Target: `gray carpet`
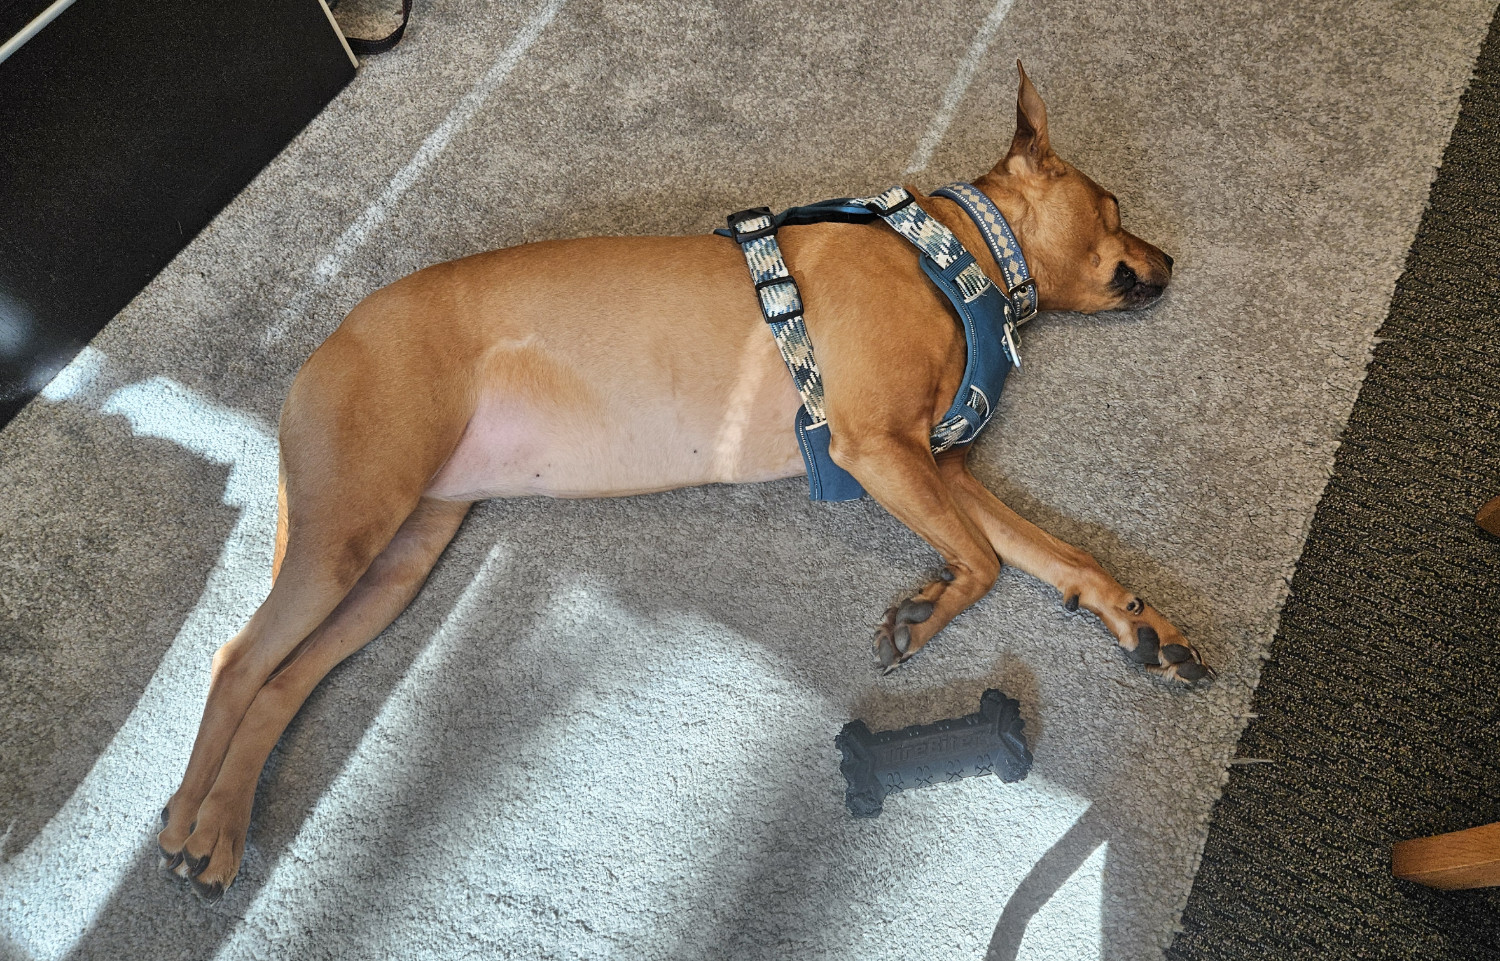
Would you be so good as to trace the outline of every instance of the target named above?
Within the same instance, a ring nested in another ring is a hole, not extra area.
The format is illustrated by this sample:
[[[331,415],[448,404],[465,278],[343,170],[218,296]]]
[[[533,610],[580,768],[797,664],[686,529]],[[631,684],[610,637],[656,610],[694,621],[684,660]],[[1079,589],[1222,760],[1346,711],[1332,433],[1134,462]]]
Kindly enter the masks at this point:
[[[1318,961],[1431,958],[1455,961],[1500,960],[1500,888],[1443,892],[1391,877],[1391,847],[1397,841],[1500,822],[1500,768],[1495,764],[1500,711],[1494,692],[1500,664],[1500,543],[1473,522],[1478,508],[1500,493],[1500,23],[1493,22],[1367,376],[1310,533],[1255,701],[1258,716],[1240,742],[1240,753],[1273,762],[1236,769],[1218,806],[1180,935],[1168,955],[1175,961],[1247,961],[1269,957]]]
[[[553,0],[545,4],[422,3],[406,42],[359,77],[0,437],[0,885],[0,952],[22,959],[147,957],[888,958],[1158,958],[1173,935],[1279,610],[1491,10],[1487,0],[1434,4],[940,3],[614,4]],[[180,773],[202,704],[209,655],[251,612],[267,588],[275,470],[271,436],[282,394],[301,361],[363,294],[427,263],[506,244],[575,234],[707,231],[732,209],[873,191],[903,177],[924,187],[983,172],[1010,140],[1017,55],[1048,99],[1057,149],[1120,195],[1129,225],[1177,257],[1177,283],[1162,306],[1135,318],[1050,317],[1026,328],[1025,359],[977,456],[979,474],[1019,511],[1086,548],[1175,620],[1222,670],[1211,690],[1173,693],[1126,667],[1097,622],[1064,617],[1050,591],[1014,571],[911,665],[882,680],[869,665],[868,631],[885,604],[934,566],[933,554],[873,504],[811,505],[800,480],[600,502],[511,501],[477,509],[407,615],[327,681],[288,732],[264,776],[241,880],[214,908],[154,874],[152,819]],[[1038,761],[1021,786],[980,779],[894,798],[875,822],[847,819],[831,737],[855,715],[878,729],[968,712],[988,685],[1020,697]]]

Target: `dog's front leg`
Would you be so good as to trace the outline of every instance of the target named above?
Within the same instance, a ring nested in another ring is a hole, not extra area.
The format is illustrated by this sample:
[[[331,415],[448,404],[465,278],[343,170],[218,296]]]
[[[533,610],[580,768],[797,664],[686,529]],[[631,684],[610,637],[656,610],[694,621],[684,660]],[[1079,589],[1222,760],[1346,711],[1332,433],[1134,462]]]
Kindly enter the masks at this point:
[[[979,526],[1003,561],[1059,589],[1068,610],[1084,608],[1100,618],[1132,660],[1169,679],[1186,682],[1198,681],[1211,673],[1198,652],[1157,610],[1119,584],[1090,554],[1060,540],[1021,517],[991,493],[969,472],[962,451],[941,462],[939,471],[962,508]]]
[[[881,434],[833,444],[831,454],[838,463],[850,472],[884,508],[938,551],[946,565],[943,575],[888,609],[875,635],[875,659],[887,673],[916,652],[955,617],[989,591],[998,577],[1001,562],[981,531],[966,514],[939,473],[925,437],[911,438]]]

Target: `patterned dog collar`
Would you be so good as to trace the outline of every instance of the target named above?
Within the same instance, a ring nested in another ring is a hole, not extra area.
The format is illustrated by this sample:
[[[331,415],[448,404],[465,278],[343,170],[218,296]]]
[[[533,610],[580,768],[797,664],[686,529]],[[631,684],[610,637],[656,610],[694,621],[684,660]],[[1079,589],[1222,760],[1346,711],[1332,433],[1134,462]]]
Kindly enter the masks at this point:
[[[954,200],[977,226],[1004,278],[1008,296],[1015,308],[1017,327],[1032,318],[1037,314],[1038,302],[1035,280],[1031,276],[1022,251],[1006,218],[988,196],[971,184],[953,183],[937,189],[932,194]]]

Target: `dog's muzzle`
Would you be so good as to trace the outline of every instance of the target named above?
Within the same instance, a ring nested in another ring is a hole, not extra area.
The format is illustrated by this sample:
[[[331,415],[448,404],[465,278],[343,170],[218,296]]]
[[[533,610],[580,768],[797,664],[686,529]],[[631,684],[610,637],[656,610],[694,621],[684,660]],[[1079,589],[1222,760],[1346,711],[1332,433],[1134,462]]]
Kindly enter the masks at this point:
[[[1118,265],[1109,287],[1122,297],[1121,309],[1130,310],[1142,309],[1155,303],[1162,296],[1170,276],[1172,259],[1163,255],[1166,259],[1168,269],[1159,277],[1153,276],[1149,281],[1141,279],[1133,268],[1121,261]]]

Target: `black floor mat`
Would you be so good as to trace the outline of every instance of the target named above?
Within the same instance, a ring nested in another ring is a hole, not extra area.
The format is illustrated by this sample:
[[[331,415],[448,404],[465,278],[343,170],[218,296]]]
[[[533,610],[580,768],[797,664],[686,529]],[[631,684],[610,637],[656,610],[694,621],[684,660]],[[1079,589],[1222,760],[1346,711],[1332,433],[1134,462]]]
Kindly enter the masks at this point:
[[[1306,545],[1256,699],[1259,716],[1242,739],[1239,756],[1273,761],[1236,767],[1214,817],[1203,861],[1170,959],[1500,959],[1500,889],[1444,893],[1391,878],[1388,855],[1393,841],[1500,821],[1500,710],[1500,542],[1472,522],[1477,508],[1500,491],[1500,22],[1498,17],[1490,31],[1377,349]]]
[[[0,65],[0,428],[4,425],[172,260],[352,79],[356,70],[323,9],[310,0],[261,0],[247,4],[207,4],[191,0],[153,0],[147,3],[73,4]],[[0,42],[5,40],[49,4],[36,0],[0,0]]]

